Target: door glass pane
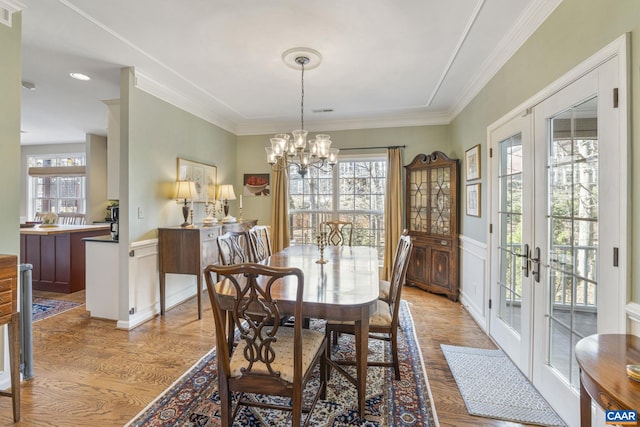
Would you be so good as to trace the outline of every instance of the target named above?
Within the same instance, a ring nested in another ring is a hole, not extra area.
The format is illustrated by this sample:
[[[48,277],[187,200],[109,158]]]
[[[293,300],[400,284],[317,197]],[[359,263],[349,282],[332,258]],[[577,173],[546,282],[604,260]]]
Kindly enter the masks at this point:
[[[581,338],[597,332],[596,270],[598,251],[598,157],[597,98],[592,98],[557,115],[550,120],[550,133],[548,167],[549,203],[548,219],[549,223],[549,283],[551,291],[549,297],[550,310],[548,363],[576,388],[579,384],[578,367],[573,353],[575,345]]]
[[[521,133],[499,142],[499,174],[498,178],[500,207],[498,211],[500,239],[499,252],[500,272],[498,317],[517,332],[521,332],[522,259],[519,255],[522,249],[522,180],[523,176],[522,161],[522,142]]]

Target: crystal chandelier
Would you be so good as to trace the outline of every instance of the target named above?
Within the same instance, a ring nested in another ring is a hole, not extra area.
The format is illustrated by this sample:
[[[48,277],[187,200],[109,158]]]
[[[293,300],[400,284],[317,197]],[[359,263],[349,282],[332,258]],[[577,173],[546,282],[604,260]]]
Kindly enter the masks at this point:
[[[303,178],[311,166],[329,172],[337,162],[339,149],[330,147],[332,142],[328,134],[317,134],[314,139],[307,141],[308,132],[304,128],[304,77],[305,65],[309,64],[313,56],[319,61],[320,57],[319,53],[310,49],[296,48],[286,51],[283,55],[283,60],[287,63],[287,58],[291,58],[295,64],[288,64],[301,69],[301,129],[294,130],[289,134],[277,134],[270,140],[271,146],[265,148],[267,155],[267,162],[272,165],[272,170],[282,170],[295,166],[299,175]]]

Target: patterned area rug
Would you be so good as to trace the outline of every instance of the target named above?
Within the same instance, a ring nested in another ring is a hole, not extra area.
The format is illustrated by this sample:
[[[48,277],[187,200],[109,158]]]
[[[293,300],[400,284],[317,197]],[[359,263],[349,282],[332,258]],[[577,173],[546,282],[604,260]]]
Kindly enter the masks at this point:
[[[34,322],[62,313],[83,304],[75,302],[65,301],[54,299],[50,299],[37,297],[33,297],[32,302],[32,318]]]
[[[333,371],[328,385],[327,400],[319,401],[312,415],[310,426],[398,426],[402,425],[419,426],[435,426],[431,395],[412,319],[406,304],[403,300],[400,316],[401,330],[399,337],[399,349],[402,377],[401,381],[396,381],[391,368],[369,367],[367,379],[367,397],[366,422],[360,424],[358,415],[355,388],[341,375]],[[196,426],[200,427],[220,425],[215,350],[205,356],[192,368],[130,422],[126,426]],[[290,414],[282,411],[243,408],[237,417],[234,426],[277,426],[290,424]],[[353,336],[342,335],[333,350],[343,354],[339,357],[354,354]],[[376,354],[389,358],[390,348],[379,340],[369,340],[370,357]],[[323,328],[322,322],[313,321],[311,328]],[[311,392],[317,389],[317,379],[310,384]]]
[[[527,379],[505,354],[500,350],[491,350],[465,347],[451,346],[442,344],[441,348],[470,414],[497,419],[548,426],[566,426],[561,419]]]

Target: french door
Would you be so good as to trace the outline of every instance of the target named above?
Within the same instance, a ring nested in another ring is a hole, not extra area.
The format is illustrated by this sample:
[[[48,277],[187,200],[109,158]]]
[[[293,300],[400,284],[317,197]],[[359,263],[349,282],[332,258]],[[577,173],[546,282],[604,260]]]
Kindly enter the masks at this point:
[[[491,299],[490,334],[569,425],[579,425],[579,370],[574,355],[575,344],[582,338],[595,333],[624,331],[622,302],[626,285],[624,274],[620,273],[620,263],[624,263],[624,237],[626,219],[626,169],[624,161],[626,138],[620,131],[620,109],[614,106],[613,94],[618,85],[618,59],[614,57],[533,107],[525,116],[515,118],[492,131],[490,136],[493,155],[491,159],[491,214],[492,232]]]

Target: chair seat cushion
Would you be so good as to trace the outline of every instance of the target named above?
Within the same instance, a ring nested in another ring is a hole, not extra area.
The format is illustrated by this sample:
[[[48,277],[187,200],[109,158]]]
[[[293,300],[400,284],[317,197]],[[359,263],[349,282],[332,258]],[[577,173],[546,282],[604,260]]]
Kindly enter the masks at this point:
[[[293,366],[294,356],[294,328],[290,327],[279,327],[277,334],[277,341],[272,344],[272,348],[275,354],[275,360],[271,364],[271,368],[275,371],[279,371],[282,379],[289,382],[293,382],[294,376]],[[303,328],[302,333],[302,375],[308,370],[324,339],[324,335],[320,332]],[[246,367],[250,364],[245,358],[243,353],[244,347],[242,340],[232,355],[230,362],[231,377],[238,377],[242,376],[241,368]],[[256,362],[252,368],[252,373],[260,373],[269,374],[267,367],[263,362]]]
[[[390,286],[390,282],[382,279],[379,282],[379,294],[378,298],[381,300],[388,302],[389,300]]]
[[[370,316],[369,321],[369,326],[387,327],[391,327],[392,319],[391,312],[389,304],[382,300],[378,300],[377,303],[376,311]],[[354,321],[328,321],[328,325],[334,324],[347,325],[349,324],[354,325]]]

